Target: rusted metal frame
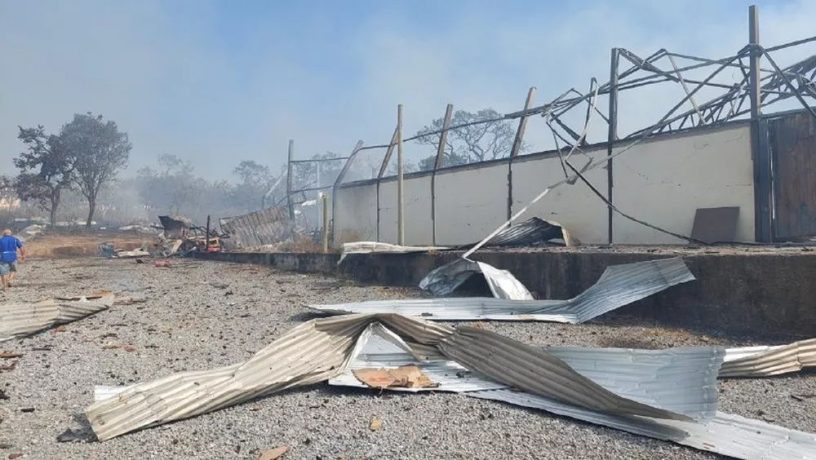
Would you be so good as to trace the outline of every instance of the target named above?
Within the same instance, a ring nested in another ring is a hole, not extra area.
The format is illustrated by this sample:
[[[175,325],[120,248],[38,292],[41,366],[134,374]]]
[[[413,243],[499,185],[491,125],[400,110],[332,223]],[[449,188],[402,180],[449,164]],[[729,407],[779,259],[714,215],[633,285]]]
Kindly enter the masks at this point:
[[[564,137],[552,126],[551,122],[548,118],[545,122],[547,125],[551,130],[554,136],[556,136],[564,142],[567,146],[572,147],[573,143],[569,140]]]
[[[639,57],[634,53],[624,48],[618,48],[633,65],[634,66],[622,72],[619,72],[618,79],[619,81],[626,78],[630,75],[635,73],[639,70],[642,70],[644,65],[652,65],[652,63],[657,61],[663,57],[667,52],[665,49],[661,49],[644,59]],[[633,59],[629,59],[630,55]],[[603,85],[600,89],[604,89]]]
[[[441,132],[432,174],[431,177],[431,209],[432,231],[432,245],[436,246],[436,211],[435,213],[436,202],[435,195],[436,197],[435,182],[437,170],[442,166],[442,162],[444,155],[444,151],[447,141],[447,137],[452,119],[453,111],[453,105],[447,103],[445,115],[443,121],[443,127]]]
[[[697,113],[698,119],[698,125],[703,124],[703,117],[697,104],[693,96],[689,95],[689,90],[685,80],[684,79],[681,71],[679,71],[677,66],[672,56],[668,56],[668,59],[671,64],[684,91],[689,97],[689,100]]]
[[[812,36],[807,38],[798,40],[775,46],[766,48],[765,49],[766,52],[771,52],[789,47],[796,46],[806,43],[816,41],[816,36]]]
[[[687,95],[671,109],[656,123],[651,126],[647,127],[625,137],[628,138],[636,137],[646,132],[657,130],[658,132],[664,128],[667,125],[676,121],[686,115],[686,113],[684,113],[671,118],[675,111],[685,103],[688,99],[689,95]],[[728,66],[723,64],[692,90],[689,92],[692,96],[703,87],[704,87],[706,82],[712,79]],[[734,60],[739,56],[743,55],[748,52],[749,47],[747,46],[742,49],[738,55],[733,57]],[[714,100],[722,99],[719,97]]]
[[[780,77],[788,87],[792,94],[805,108],[815,119],[816,117],[816,112],[807,102],[803,97],[800,90],[797,89],[786,75],[784,75],[769,53],[758,46],[759,51],[777,71]]]

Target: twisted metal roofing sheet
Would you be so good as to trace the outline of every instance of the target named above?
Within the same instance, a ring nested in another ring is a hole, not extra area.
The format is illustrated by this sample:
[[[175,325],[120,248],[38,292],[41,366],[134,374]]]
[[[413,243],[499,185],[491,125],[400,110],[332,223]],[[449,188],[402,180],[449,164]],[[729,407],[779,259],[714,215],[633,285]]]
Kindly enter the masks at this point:
[[[608,312],[676,285],[695,279],[681,258],[669,258],[607,267],[597,282],[584,292],[570,300],[514,300],[491,298],[434,298],[370,301],[331,305],[313,305],[308,307],[327,314],[368,313],[391,313],[442,321],[498,320],[521,321],[544,321],[570,323],[582,323]]]
[[[720,377],[759,377],[770,376],[800,371],[802,369],[816,366],[816,339],[808,339],[781,346],[768,346],[733,348],[726,350],[726,356],[720,372]]]
[[[106,309],[112,305],[114,300],[114,294],[107,292],[85,297],[57,298],[34,303],[13,303],[0,305],[0,341],[7,340],[32,334],[57,325],[74,321]]]

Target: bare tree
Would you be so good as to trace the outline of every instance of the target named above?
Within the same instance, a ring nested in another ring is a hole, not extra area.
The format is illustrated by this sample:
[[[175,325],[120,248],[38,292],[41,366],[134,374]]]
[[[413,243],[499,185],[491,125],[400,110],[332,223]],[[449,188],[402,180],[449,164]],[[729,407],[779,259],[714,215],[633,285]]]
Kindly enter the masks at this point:
[[[15,188],[20,199],[35,201],[43,210],[48,211],[51,225],[55,224],[57,211],[60,204],[63,191],[71,189],[75,171],[75,157],[72,152],[66,149],[59,136],[46,134],[43,125],[32,128],[19,128],[18,138],[27,146],[27,151],[21,153],[14,161],[15,166],[19,169],[20,173],[15,180]]]
[[[448,131],[443,157],[443,165],[447,166],[484,161],[506,157],[510,154],[515,136],[514,124],[509,120],[503,120],[501,114],[489,108],[474,113],[460,110],[453,113],[451,126],[466,125],[462,127]],[[421,136],[417,141],[424,144],[438,146],[441,137],[440,133],[428,134],[443,129],[443,118],[435,119],[430,125],[423,127],[416,135]],[[429,157],[420,161],[420,170],[433,169],[434,157]],[[524,151],[526,146],[522,145],[520,151]]]
[[[102,115],[94,115],[90,112],[86,114],[76,114],[71,122],[63,126],[60,136],[61,143],[75,159],[75,176],[74,181],[80,191],[87,200],[89,209],[85,227],[90,227],[93,219],[96,207],[98,194],[102,187],[114,180],[118,171],[126,165],[132,146],[126,133],[120,132],[115,122],[109,120],[104,122]]]

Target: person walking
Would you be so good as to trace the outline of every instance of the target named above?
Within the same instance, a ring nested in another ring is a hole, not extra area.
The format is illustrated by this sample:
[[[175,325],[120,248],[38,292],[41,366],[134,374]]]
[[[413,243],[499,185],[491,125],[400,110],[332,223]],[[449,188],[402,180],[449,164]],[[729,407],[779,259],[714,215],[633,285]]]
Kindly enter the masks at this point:
[[[18,258],[17,254],[19,249],[20,255],[19,262],[24,262],[25,258],[25,250],[21,241],[13,235],[10,229],[4,229],[2,238],[0,238],[0,278],[2,278],[3,290],[6,291],[15,281],[16,274],[18,271]]]

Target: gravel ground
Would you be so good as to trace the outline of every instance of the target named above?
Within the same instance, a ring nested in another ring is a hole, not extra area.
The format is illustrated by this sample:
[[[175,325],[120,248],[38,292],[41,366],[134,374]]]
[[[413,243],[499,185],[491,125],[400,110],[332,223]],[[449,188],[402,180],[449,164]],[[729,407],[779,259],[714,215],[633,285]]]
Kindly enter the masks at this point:
[[[360,285],[328,277],[279,272],[264,267],[197,261],[174,261],[171,269],[125,260],[87,259],[33,261],[22,266],[21,282],[5,297],[12,300],[34,300],[53,295],[109,289],[120,295],[147,298],[142,304],[116,305],[110,310],[33,337],[1,343],[0,350],[24,352],[15,370],[0,372],[0,387],[9,398],[0,402],[0,458],[14,458],[18,453],[30,458],[255,458],[262,450],[282,445],[291,446],[286,458],[671,458],[714,458],[710,454],[505,404],[445,393],[410,395],[331,387],[324,384],[290,391],[184,421],[136,432],[102,443],[58,443],[55,438],[66,429],[86,426],[82,410],[92,402],[93,385],[121,385],[158,378],[177,371],[213,368],[244,360],[284,331],[308,318],[304,304],[419,296],[417,290]],[[618,314],[614,320],[577,326],[539,323],[483,323],[485,327],[528,343],[653,348],[682,345],[744,345],[751,339],[713,336],[638,322]],[[808,431],[816,431],[816,420],[811,415],[816,409],[816,373],[761,380],[720,381],[721,410]],[[368,429],[373,417],[383,422],[380,431]]]

